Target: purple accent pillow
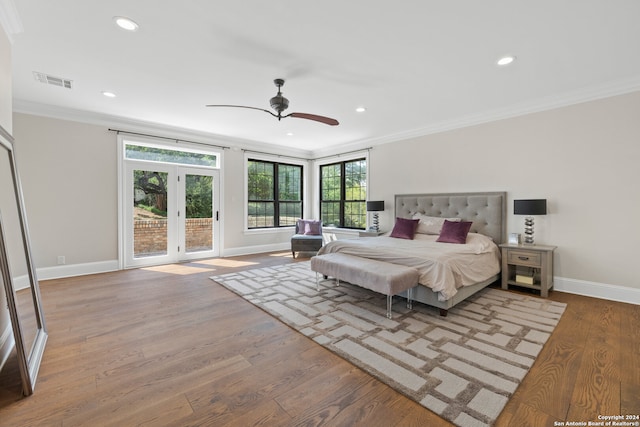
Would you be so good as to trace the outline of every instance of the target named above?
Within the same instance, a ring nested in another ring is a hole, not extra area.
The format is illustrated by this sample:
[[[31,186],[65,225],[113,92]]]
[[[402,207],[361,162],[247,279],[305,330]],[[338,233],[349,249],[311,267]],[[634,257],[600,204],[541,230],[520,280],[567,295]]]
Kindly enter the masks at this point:
[[[436,241],[439,242],[449,243],[464,244],[466,243],[467,236],[473,222],[467,221],[454,222],[445,220],[442,227],[441,233]]]
[[[395,224],[390,236],[391,237],[413,240],[419,221],[419,219],[407,219],[398,217]]]
[[[304,224],[304,234],[307,235],[320,235],[321,233],[321,222],[317,220],[306,220]]]

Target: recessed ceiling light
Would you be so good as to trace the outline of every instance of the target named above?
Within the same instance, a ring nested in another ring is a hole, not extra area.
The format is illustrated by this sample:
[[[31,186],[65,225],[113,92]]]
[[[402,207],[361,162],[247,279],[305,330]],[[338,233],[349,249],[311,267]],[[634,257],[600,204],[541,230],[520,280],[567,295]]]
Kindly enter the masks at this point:
[[[366,111],[366,108],[361,106],[362,107],[357,107],[355,111],[361,113]]]
[[[505,66],[511,64],[516,58],[515,56],[509,55],[510,56],[505,56],[501,58],[497,61],[497,65],[501,66]]]
[[[285,135],[289,136],[293,136],[295,134],[293,132],[289,132]]]
[[[128,31],[136,31],[138,28],[138,24],[132,20],[128,18],[119,16],[117,16],[113,18],[116,24],[121,28]]]
[[[116,97],[116,94],[112,92],[107,91],[103,91],[102,94],[106,97],[112,98]]]

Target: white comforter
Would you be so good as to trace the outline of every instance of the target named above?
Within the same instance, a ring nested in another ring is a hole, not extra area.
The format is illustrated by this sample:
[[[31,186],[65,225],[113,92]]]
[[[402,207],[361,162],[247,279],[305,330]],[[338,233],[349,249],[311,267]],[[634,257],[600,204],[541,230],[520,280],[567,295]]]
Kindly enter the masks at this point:
[[[437,235],[416,234],[414,240],[401,239],[384,236],[370,238],[335,240],[322,247],[318,254],[338,252],[416,268],[420,274],[419,283],[430,288],[435,292],[439,292],[438,299],[443,302],[454,296],[459,288],[484,281],[500,272],[500,251],[490,238],[481,234],[469,233],[466,244],[436,243]]]

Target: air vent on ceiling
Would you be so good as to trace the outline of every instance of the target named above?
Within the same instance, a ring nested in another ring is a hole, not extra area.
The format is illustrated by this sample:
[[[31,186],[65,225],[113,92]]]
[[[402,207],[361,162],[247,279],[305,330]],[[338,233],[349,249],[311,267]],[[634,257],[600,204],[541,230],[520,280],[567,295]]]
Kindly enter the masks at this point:
[[[46,84],[49,84],[70,89],[72,88],[72,80],[53,76],[47,74],[33,71],[33,73],[36,80]]]

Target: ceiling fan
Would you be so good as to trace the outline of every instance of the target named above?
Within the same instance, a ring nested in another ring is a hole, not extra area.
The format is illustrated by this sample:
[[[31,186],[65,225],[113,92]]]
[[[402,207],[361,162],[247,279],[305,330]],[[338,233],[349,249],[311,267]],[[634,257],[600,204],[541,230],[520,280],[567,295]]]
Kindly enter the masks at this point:
[[[300,118],[320,122],[328,125],[335,126],[340,123],[335,119],[323,116],[313,114],[292,112],[286,115],[281,115],[289,107],[289,100],[282,95],[281,88],[284,84],[284,79],[275,79],[274,83],[278,89],[278,91],[276,95],[270,99],[270,106],[278,113],[276,114],[269,110],[261,108],[255,107],[236,105],[205,105],[208,107],[231,107],[251,109],[263,111],[268,113],[275,117],[280,121],[281,119],[289,117]]]

